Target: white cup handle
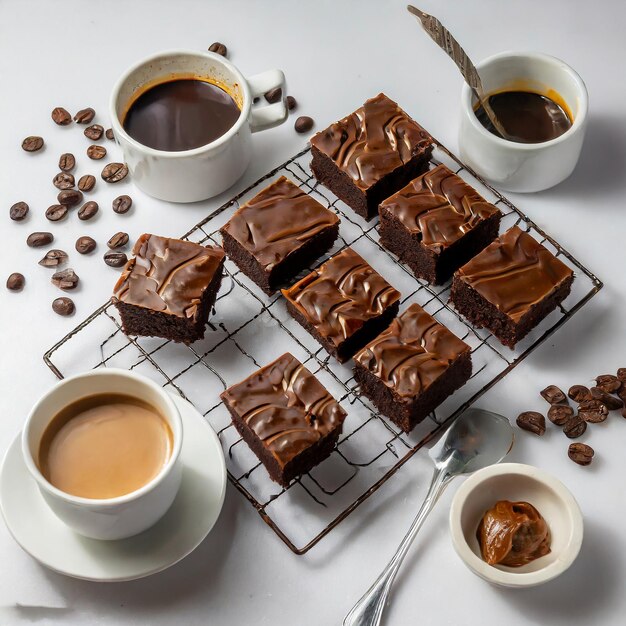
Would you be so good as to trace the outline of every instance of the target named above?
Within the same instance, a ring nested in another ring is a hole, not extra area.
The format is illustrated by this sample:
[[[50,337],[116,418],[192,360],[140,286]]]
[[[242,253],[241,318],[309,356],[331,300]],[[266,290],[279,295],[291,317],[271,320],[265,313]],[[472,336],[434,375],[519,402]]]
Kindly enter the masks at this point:
[[[287,119],[288,111],[285,103],[286,91],[286,83],[284,74],[281,70],[273,69],[253,76],[246,79],[250,89],[252,98],[260,97],[268,91],[279,86],[282,91],[282,96],[281,101],[265,106],[253,108],[250,115],[250,126],[251,132],[255,132],[265,130],[280,125]]]

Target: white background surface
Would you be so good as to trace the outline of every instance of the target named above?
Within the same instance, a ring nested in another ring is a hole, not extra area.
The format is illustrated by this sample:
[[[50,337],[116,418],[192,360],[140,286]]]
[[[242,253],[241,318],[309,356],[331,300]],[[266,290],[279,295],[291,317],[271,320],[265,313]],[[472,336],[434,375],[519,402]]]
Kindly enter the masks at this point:
[[[79,159],[77,171],[98,173],[102,167],[83,156],[88,143],[76,128],[57,128],[49,118],[52,107],[62,105],[72,112],[92,105],[105,128],[108,92],[125,66],[158,50],[179,47],[204,49],[216,39],[227,44],[231,59],[247,75],[277,66],[284,70],[299,113],[314,116],[319,130],[383,89],[438,138],[455,151],[460,84],[456,69],[426,38],[400,2],[261,2],[171,1],[44,2],[0,0],[0,218],[2,283],[12,270],[25,273],[28,285],[20,295],[0,289],[0,452],[16,435],[32,402],[56,381],[40,359],[43,352],[107,298],[117,273],[100,260],[107,239],[118,230],[126,230],[133,239],[145,230],[178,236],[228,196],[192,206],[168,206],[141,195],[129,182],[110,188],[98,180],[99,218],[89,224],[71,218],[52,227],[59,247],[72,252],[76,236],[89,233],[101,244],[97,256],[85,258],[73,253],[71,265],[83,279],[75,298],[78,311],[72,319],[59,318],[49,310],[57,291],[49,282],[50,271],[36,266],[42,252],[25,247],[27,233],[49,229],[42,212],[55,200],[51,181],[59,154],[70,149]],[[386,563],[422,499],[430,471],[422,453],[307,556],[299,557],[289,552],[238,493],[229,486],[223,513],[214,531],[195,553],[168,571],[143,581],[105,586],[69,580],[42,568],[21,551],[0,523],[0,622],[52,624],[337,624]],[[506,49],[540,50],[563,58],[582,74],[590,91],[590,123],[581,161],[572,178],[553,190],[530,196],[511,196],[516,203],[606,282],[605,289],[525,362],[483,398],[480,405],[514,416],[523,409],[546,409],[536,392],[547,384],[590,383],[594,375],[626,366],[625,291],[626,175],[625,83],[614,70],[625,57],[626,10],[620,1],[529,0],[448,2],[422,1],[421,7],[440,16],[476,60]],[[623,486],[626,421],[614,416],[584,439],[597,449],[594,465],[581,469],[566,458],[567,441],[555,429],[540,440],[521,432],[510,459],[539,465],[564,481],[580,502],[587,524],[582,554],[569,572],[545,587],[524,591],[504,591],[490,587],[470,573],[455,555],[448,536],[447,511],[455,486],[450,488],[425,526],[397,581],[386,624],[489,625],[494,624],[622,625],[626,609],[623,580],[626,557],[626,505]],[[254,161],[234,192],[298,151],[306,140],[292,131],[293,117],[284,127],[254,136]],[[110,200],[119,193],[130,193],[136,202],[133,212],[123,217],[111,213]],[[19,149],[22,138],[41,133],[48,141],[45,153],[33,156]],[[27,223],[12,223],[7,208],[20,199],[32,205]]]

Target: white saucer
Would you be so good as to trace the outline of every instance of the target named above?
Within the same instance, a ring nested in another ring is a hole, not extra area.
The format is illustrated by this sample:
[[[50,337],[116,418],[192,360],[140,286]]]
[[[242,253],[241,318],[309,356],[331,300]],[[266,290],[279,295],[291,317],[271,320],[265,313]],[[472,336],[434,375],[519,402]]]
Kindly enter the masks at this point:
[[[193,551],[203,540],[216,522],[223,505],[226,486],[226,469],[222,448],[217,436],[208,423],[189,402],[171,394],[182,416],[184,434],[181,455],[184,466],[181,488],[171,508],[155,526],[137,536],[117,541],[102,541],[85,538],[75,533],[55,516],[43,499],[35,482],[30,475],[23,461],[19,435],[7,451],[0,473],[0,505],[9,531],[21,547],[40,563],[61,574],[90,581],[113,582],[131,580],[157,573],[175,564]]]

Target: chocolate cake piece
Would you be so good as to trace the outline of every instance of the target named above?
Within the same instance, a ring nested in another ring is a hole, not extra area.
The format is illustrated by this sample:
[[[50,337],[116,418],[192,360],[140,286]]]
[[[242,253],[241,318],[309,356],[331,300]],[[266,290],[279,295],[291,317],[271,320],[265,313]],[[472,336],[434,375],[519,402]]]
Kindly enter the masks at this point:
[[[286,486],[296,477],[307,472],[330,455],[342,430],[346,412],[314,376],[292,354],[286,353],[273,362],[263,367],[240,383],[231,387],[220,395],[231,415],[233,424],[244,440],[263,464],[274,481]]]
[[[416,277],[421,278],[432,284],[441,284],[447,281],[457,269],[483,249],[497,237],[502,214],[493,204],[489,203],[465,181],[442,164],[415,179],[398,192],[380,204],[379,210],[380,220],[379,225],[380,243],[411,268]]]
[[[316,178],[356,212],[367,220],[372,219],[377,213],[380,202],[400,189],[416,176],[426,170],[433,148],[433,138],[393,101],[383,93],[366,101],[363,106],[350,115],[334,123],[311,138],[312,154],[311,168]]]
[[[456,309],[477,327],[489,329],[502,344],[512,348],[566,298],[570,291],[574,276],[572,270],[526,232],[515,226],[507,231],[454,274],[450,298]]]
[[[203,337],[210,310],[214,304],[222,280],[225,255],[221,248],[201,245],[187,241],[162,237],[144,233],[137,241],[133,249],[134,257],[128,261],[115,287],[112,299],[120,314],[124,332],[129,335],[155,336],[179,342],[190,343]]]
[[[355,355],[354,375],[363,394],[370,399],[380,412],[387,416],[404,431],[408,432],[470,378],[472,370],[470,347],[415,303],[392,322],[390,327]]]
[[[237,210],[232,217],[221,229],[224,249],[231,260],[268,295],[272,295],[280,285],[295,276],[310,263],[330,249],[338,235],[339,219],[336,214],[324,207],[292,182],[283,176],[264,189]]]
[[[397,313],[401,294],[395,289],[360,256],[350,248],[346,248],[287,290],[281,290],[287,301],[287,310],[325,349],[341,363],[347,361],[364,345],[388,326]]]

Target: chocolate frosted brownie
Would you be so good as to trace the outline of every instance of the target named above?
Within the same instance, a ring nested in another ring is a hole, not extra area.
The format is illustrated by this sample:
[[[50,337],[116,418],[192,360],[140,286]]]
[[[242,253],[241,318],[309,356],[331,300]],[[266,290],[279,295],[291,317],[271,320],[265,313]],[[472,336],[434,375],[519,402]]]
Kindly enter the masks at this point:
[[[413,178],[427,169],[433,146],[433,141],[429,134],[413,120],[393,101],[382,93],[368,101],[358,110],[315,135],[311,140],[312,158],[311,168],[316,178],[357,213],[369,221],[377,214],[379,203],[404,186]]]
[[[224,249],[231,260],[268,295],[272,295],[280,284],[293,277],[310,263],[331,248],[338,235],[339,219],[334,213],[323,206],[285,177],[281,177],[237,210],[229,221],[221,230]]]
[[[573,279],[573,272],[529,234],[514,226],[502,235],[454,274],[451,293],[451,301],[457,310],[476,326],[488,328],[503,344],[512,348],[533,328],[565,299],[569,293]]]
[[[350,248],[346,248],[287,290],[283,290],[289,312],[323,347],[341,363],[347,361],[358,350],[389,325],[397,313],[401,295],[361,257]]]
[[[128,261],[114,289],[113,300],[120,314],[125,334],[133,335],[155,336],[179,342],[189,343],[203,337],[210,310],[215,301],[222,279],[225,254],[221,248],[201,245],[186,241],[144,234],[137,240],[133,250],[134,257]]]
[[[500,211],[486,200],[461,178],[442,164],[412,181],[398,192],[380,204],[380,242],[411,268],[416,277],[424,279],[430,283],[440,284],[448,280],[456,270],[483,249],[497,237],[501,216]]]
[[[240,383],[231,387],[221,394],[221,398],[231,414],[233,424],[242,437],[266,468],[273,480],[286,487],[293,478],[309,471],[331,453],[342,430],[346,412],[312,374],[291,354],[287,353],[259,370]]]
[[[355,355],[355,377],[363,394],[369,398],[380,411],[407,433],[470,378],[472,370],[470,347],[427,313],[418,304],[413,304],[392,322],[390,327]]]

